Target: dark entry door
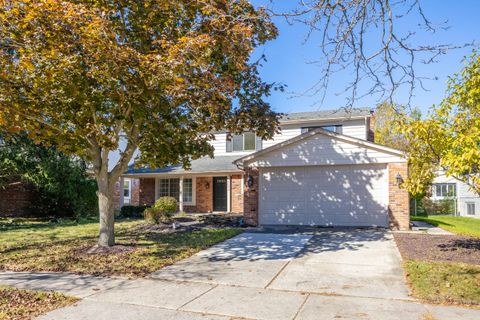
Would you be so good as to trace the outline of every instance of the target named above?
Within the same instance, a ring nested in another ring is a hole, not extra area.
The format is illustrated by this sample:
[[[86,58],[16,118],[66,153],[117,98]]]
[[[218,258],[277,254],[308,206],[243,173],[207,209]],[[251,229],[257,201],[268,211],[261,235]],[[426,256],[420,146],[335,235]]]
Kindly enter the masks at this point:
[[[213,210],[216,211],[227,211],[227,177],[214,177],[213,180]]]

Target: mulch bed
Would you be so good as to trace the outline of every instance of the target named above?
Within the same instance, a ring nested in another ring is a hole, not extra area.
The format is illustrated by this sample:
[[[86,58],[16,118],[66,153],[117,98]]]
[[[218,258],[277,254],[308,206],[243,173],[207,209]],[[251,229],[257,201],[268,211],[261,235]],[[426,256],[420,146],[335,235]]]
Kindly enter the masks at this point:
[[[419,234],[405,233],[396,233],[394,236],[401,254],[404,259],[408,259],[432,261],[453,262],[457,262],[476,265],[480,264],[480,238],[475,238],[462,236],[442,235]]]

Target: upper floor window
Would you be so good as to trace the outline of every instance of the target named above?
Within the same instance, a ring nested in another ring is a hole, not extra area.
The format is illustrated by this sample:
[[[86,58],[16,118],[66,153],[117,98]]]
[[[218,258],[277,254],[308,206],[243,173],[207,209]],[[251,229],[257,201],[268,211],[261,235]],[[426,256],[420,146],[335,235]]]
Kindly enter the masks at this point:
[[[451,197],[455,197],[456,195],[456,184],[454,183],[440,183],[436,184],[433,184],[432,189],[433,195],[437,198]]]
[[[311,131],[318,128],[321,128],[325,130],[341,134],[342,132],[342,125],[329,125],[327,126],[321,126],[303,127],[301,128],[301,132],[303,133]]]
[[[254,151],[258,149],[258,138],[254,132],[244,132],[246,133],[235,135],[227,134],[227,143],[226,150],[227,152],[246,151]]]

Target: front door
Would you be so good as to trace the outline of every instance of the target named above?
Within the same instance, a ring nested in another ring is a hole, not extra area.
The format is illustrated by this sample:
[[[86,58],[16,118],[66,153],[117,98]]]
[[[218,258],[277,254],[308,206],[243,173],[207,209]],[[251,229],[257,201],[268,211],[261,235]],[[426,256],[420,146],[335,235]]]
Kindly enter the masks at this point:
[[[227,177],[213,177],[213,210],[216,211],[227,211]]]

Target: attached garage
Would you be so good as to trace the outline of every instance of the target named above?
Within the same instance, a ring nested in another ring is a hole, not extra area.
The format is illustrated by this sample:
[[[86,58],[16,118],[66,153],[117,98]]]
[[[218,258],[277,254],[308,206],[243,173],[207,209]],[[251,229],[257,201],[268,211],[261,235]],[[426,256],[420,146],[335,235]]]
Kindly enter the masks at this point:
[[[259,223],[265,225],[311,225],[334,226],[379,226],[386,227],[388,223],[388,190],[387,169],[385,164],[368,165],[313,166],[264,168],[260,169],[259,198]]]
[[[389,148],[370,142],[318,129],[240,159],[236,162],[247,171],[258,174],[256,185],[251,188],[256,194],[257,204],[256,208],[247,208],[255,214],[256,222],[261,225],[347,226],[376,226],[385,227],[395,224],[402,229],[408,228],[408,193],[399,187],[395,179],[399,175],[406,179],[407,171],[406,161],[401,151]],[[252,212],[245,212],[247,217]]]

